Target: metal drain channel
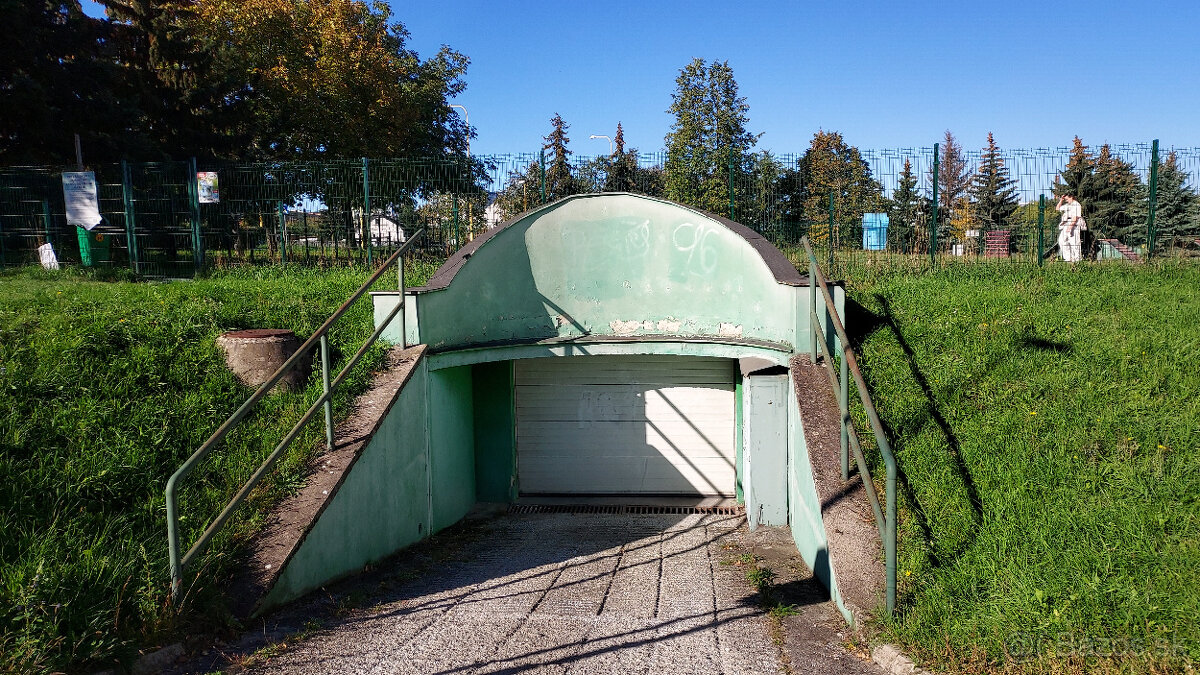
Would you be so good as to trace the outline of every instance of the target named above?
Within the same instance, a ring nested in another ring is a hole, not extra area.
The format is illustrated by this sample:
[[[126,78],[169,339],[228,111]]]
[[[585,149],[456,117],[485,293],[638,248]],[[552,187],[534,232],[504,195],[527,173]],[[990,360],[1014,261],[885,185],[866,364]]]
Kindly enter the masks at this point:
[[[508,514],[625,514],[670,515],[708,514],[715,515],[744,515],[744,507],[739,505],[731,506],[668,506],[646,505],[599,505],[577,504],[509,504]]]

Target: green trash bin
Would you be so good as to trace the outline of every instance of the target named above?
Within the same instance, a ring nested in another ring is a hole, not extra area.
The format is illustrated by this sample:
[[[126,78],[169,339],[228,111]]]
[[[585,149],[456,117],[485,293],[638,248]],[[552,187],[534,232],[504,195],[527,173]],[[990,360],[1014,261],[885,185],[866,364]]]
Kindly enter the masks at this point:
[[[86,267],[91,267],[97,265],[107,265],[111,263],[111,238],[97,228],[90,230],[77,226],[77,232],[82,264]]]

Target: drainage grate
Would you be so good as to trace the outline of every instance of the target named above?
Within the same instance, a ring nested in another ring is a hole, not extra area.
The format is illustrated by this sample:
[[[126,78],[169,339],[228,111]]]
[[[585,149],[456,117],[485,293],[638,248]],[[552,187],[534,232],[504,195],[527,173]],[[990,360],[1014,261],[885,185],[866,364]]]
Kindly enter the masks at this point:
[[[617,514],[676,515],[701,514],[722,515],[744,515],[744,507],[737,505],[709,506],[669,506],[647,505],[600,505],[578,504],[510,504],[507,512],[512,514]]]

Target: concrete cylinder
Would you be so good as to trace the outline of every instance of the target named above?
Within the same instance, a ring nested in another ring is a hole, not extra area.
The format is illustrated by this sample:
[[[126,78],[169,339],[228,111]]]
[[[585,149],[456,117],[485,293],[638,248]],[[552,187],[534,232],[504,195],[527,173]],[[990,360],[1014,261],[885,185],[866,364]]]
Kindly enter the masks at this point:
[[[266,382],[279,367],[298,350],[302,343],[292,331],[284,329],[249,329],[224,333],[215,340],[224,353],[227,366],[240,382],[255,389]],[[310,350],[281,380],[275,390],[300,391],[306,386],[312,368],[313,350]]]

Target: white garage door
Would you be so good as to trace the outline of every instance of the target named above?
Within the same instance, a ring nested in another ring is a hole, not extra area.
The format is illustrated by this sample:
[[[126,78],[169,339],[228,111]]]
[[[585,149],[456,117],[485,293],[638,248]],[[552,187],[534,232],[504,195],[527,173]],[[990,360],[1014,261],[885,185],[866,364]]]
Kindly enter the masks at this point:
[[[519,487],[522,494],[611,494],[615,493],[733,495],[735,486],[734,360],[712,358],[653,356],[590,356],[528,359],[516,362],[515,375]]]

